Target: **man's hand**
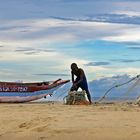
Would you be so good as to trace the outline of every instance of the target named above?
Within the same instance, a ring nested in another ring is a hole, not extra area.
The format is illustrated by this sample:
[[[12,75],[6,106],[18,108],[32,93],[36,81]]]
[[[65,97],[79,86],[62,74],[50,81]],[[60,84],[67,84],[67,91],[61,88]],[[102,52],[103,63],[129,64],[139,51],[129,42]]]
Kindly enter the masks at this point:
[[[77,88],[77,83],[73,83],[73,87]]]

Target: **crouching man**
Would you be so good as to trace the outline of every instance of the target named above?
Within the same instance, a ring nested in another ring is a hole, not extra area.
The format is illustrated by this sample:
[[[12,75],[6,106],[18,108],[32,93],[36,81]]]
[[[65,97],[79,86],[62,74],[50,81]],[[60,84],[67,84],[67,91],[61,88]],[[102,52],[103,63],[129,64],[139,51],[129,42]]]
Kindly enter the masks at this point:
[[[72,82],[73,84],[70,90],[71,91],[77,91],[79,88],[80,86],[81,89],[86,91],[87,96],[90,103],[91,104],[92,103],[91,98],[90,91],[89,93],[88,87],[87,80],[84,72],[83,69],[79,68],[78,67],[76,63],[72,63],[71,66],[71,70]],[[76,76],[76,79],[74,79],[74,76]]]

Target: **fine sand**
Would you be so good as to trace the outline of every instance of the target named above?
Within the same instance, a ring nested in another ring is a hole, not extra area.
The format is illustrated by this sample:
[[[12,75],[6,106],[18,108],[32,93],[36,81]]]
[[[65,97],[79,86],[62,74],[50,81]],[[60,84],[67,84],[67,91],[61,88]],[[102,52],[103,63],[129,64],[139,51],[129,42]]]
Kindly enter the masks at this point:
[[[136,105],[125,103],[104,104],[82,105],[63,105],[62,103],[52,102],[47,103],[37,103],[15,104],[0,104],[0,140],[140,140],[140,107]]]

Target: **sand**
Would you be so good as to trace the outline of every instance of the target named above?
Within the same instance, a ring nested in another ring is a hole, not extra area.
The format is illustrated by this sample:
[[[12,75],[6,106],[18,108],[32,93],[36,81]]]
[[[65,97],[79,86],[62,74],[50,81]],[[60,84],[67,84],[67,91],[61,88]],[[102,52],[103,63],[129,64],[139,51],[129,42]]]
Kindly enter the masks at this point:
[[[136,105],[123,103],[108,104],[84,105],[64,105],[61,103],[56,103],[51,102],[49,103],[37,103],[15,104],[0,104],[0,140],[140,140],[140,107]]]

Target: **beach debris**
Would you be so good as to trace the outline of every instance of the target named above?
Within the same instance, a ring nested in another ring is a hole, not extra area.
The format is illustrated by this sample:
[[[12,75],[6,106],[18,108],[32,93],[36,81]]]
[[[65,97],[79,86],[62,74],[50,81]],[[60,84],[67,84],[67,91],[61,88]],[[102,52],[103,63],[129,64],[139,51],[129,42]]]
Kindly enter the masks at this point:
[[[87,99],[86,95],[86,91],[82,90],[84,91],[69,91],[67,96],[65,97],[64,98],[64,104],[69,105],[89,105],[89,101]]]

